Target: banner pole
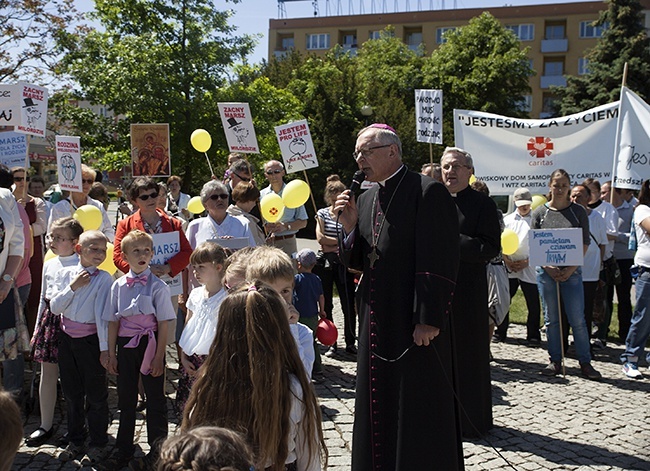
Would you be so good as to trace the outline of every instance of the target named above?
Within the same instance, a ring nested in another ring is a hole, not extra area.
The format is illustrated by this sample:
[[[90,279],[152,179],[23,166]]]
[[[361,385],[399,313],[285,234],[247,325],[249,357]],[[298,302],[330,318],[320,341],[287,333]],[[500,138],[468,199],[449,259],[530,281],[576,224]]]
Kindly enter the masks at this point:
[[[618,161],[619,153],[620,136],[622,125],[622,105],[625,89],[628,70],[628,63],[626,62],[624,66],[619,102],[618,113],[618,117],[616,129],[614,151],[612,169],[609,202],[612,203],[614,190],[615,186],[617,165]]]
[[[429,143],[430,157],[430,163],[432,167],[433,165],[433,144],[431,143]],[[432,175],[433,177],[433,173],[432,171]]]
[[[24,182],[22,198],[26,205],[27,199],[28,174],[29,166],[29,154],[30,138],[30,134],[26,134],[26,151],[24,167],[25,171],[24,172],[24,178],[23,182]]]
[[[563,335],[562,314],[561,304],[560,289],[560,282],[556,280],[557,305],[558,307],[559,332],[560,336],[561,352],[562,360],[561,358],[562,366],[562,373],[564,378],[566,377],[565,362],[564,339]]]
[[[308,178],[306,170],[303,170],[303,173],[306,181],[310,189],[310,196],[313,206],[315,214],[317,213],[317,209],[314,196],[313,195],[313,191],[311,190],[311,186]]]

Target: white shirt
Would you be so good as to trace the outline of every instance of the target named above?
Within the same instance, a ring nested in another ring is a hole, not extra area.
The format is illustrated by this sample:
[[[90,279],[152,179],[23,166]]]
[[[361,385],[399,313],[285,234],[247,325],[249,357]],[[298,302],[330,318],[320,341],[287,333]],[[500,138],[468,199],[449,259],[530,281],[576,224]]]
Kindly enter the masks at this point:
[[[590,230],[590,243],[584,257],[582,272],[582,277],[583,281],[598,281],[601,267],[601,256],[600,245],[607,245],[607,234],[604,220],[600,213],[593,210],[588,214]]]
[[[193,249],[202,243],[208,240],[214,240],[228,236],[233,237],[243,237],[249,239],[249,246],[254,247],[256,244],[249,227],[249,223],[246,218],[239,216],[232,216],[226,213],[224,220],[219,224],[209,216],[193,220],[187,227],[186,234],[188,240]]]
[[[309,450],[306,439],[303,432],[303,422],[305,413],[305,409],[302,389],[298,380],[294,375],[290,374],[290,387],[292,395],[290,414],[289,416],[290,422],[289,436],[287,441],[288,449],[288,453],[285,464],[289,464],[295,461],[297,466],[297,471],[321,471],[320,458],[318,454],[312,457],[309,456]],[[272,464],[268,462],[268,467]]]
[[[606,230],[608,235],[618,236],[618,227],[619,217],[617,211],[612,204],[606,201],[601,201],[601,204],[594,208],[591,209],[601,214],[605,222]],[[609,240],[606,247],[604,259],[607,260],[613,255],[615,240]]]
[[[85,268],[79,264],[59,270],[54,276],[56,285],[65,287],[50,299],[50,309],[55,314],[60,314],[73,321],[86,324],[96,323],[100,345],[100,351],[108,351],[108,323],[101,318],[108,299],[113,281],[112,275],[95,267]],[[91,276],[89,284],[79,288],[74,292],[69,285],[75,277],[83,271],[87,271],[91,274],[97,272],[97,275]]]
[[[50,229],[53,222],[64,217],[71,217],[76,209],[79,209],[68,199],[64,199],[53,205],[51,209],[47,228],[47,232],[50,233]],[[104,208],[102,203],[87,196],[87,200],[85,204],[91,205],[97,207],[102,213],[102,222],[99,229],[108,239],[112,243],[115,236],[115,231]]]
[[[78,255],[76,253],[66,256],[57,256],[45,262],[43,268],[41,292],[36,324],[39,325],[41,320],[42,315],[45,308],[45,299],[50,300],[58,293],[64,290],[67,284],[65,279],[57,278],[57,274],[61,272],[66,268],[72,268],[77,266],[79,262]]]
[[[207,291],[203,285],[192,290],[186,303],[187,309],[191,310],[192,315],[187,323],[186,323],[179,341],[180,346],[186,355],[207,355],[215,337],[218,320],[218,313],[220,305],[228,293],[223,289],[208,298]]]
[[[297,346],[300,358],[305,368],[308,379],[311,378],[312,368],[315,358],[313,331],[304,325],[299,323],[295,324],[290,324],[290,330],[293,336]]]
[[[508,257],[514,261],[525,260],[529,258],[529,246],[528,242],[532,216],[532,211],[529,212],[527,216],[521,216],[516,209],[514,212],[507,215],[503,220],[505,227],[514,231],[517,235],[519,239],[519,246],[516,252]],[[508,274],[509,278],[516,278],[527,283],[536,284],[536,272],[534,266],[529,266],[517,272],[512,272]]]
[[[634,227],[637,239],[637,251],[634,260],[635,265],[641,266],[646,268],[650,268],[650,236],[640,224],[646,219],[650,217],[650,207],[640,203],[636,208],[634,214]]]

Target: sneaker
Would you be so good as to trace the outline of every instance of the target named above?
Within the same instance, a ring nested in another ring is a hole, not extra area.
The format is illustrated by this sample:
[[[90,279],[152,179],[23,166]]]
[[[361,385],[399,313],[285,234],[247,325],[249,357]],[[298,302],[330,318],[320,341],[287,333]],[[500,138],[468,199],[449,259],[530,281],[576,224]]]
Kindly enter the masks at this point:
[[[597,380],[602,378],[602,376],[598,371],[594,369],[591,363],[586,363],[580,365],[582,376],[592,380]]]
[[[107,447],[101,447],[91,446],[83,457],[80,461],[81,466],[91,466],[95,464],[99,463],[105,460],[107,456],[108,452]]]
[[[636,363],[628,362],[623,365],[622,370],[622,371],[627,377],[632,378],[642,378],[642,373],[638,370],[638,366]]]
[[[492,337],[492,341],[493,343],[497,343],[504,342],[506,339],[506,337],[499,335],[495,333]]]
[[[84,451],[84,445],[77,445],[71,442],[64,448],[60,451],[57,458],[61,461],[65,462],[70,461],[74,459]]]
[[[556,362],[550,362],[545,368],[541,370],[541,373],[546,376],[555,376],[560,374],[561,372],[561,364]]]
[[[335,343],[334,345],[330,346],[326,352],[324,356],[331,357],[337,354],[337,347]]]
[[[605,341],[601,339],[597,338],[592,341],[592,347],[595,349],[604,349],[606,346],[606,341]]]

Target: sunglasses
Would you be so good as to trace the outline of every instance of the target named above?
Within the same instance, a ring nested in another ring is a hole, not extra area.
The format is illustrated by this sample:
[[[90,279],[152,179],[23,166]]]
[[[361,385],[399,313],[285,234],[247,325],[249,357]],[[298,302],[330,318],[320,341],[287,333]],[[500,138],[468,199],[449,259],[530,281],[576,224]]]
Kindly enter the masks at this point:
[[[226,200],[230,197],[229,196],[228,194],[214,194],[209,196],[209,199],[215,201],[219,199]]]
[[[278,174],[283,172],[283,170],[281,169],[277,169],[273,170],[268,170],[265,172],[267,175]]]
[[[94,180],[92,179],[82,179],[83,184],[88,184],[92,185],[94,182]]]
[[[18,182],[29,181],[29,177],[18,177],[14,176],[13,179],[14,182]]]
[[[238,178],[244,182],[250,182],[251,179],[246,177],[244,177],[238,174],[233,172],[232,175],[234,175]]]
[[[150,198],[156,199],[159,195],[159,194],[156,190],[156,192],[149,194],[141,195],[137,197],[143,201],[147,201]]]

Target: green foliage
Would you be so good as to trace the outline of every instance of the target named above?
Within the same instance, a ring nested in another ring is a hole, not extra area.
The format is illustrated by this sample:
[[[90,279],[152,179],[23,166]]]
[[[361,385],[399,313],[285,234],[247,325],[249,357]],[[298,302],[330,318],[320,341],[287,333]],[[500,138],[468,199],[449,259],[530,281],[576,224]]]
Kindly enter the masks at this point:
[[[529,77],[532,73],[526,53],[513,33],[502,26],[491,14],[485,12],[471,20],[468,25],[446,33],[446,41],[425,60],[424,71],[424,88],[442,89],[444,104],[444,128],[443,135],[445,142],[451,144],[453,140],[453,109],[467,109],[520,117],[526,116],[518,106],[524,95],[530,93]]]
[[[629,69],[627,86],[632,89],[646,101],[650,98],[650,43],[643,24],[642,6],[638,0],[608,0],[608,10],[602,12],[596,25],[608,25],[594,48],[587,55],[589,73],[585,75],[567,77],[567,87],[553,89],[558,98],[557,107],[560,115],[567,115],[615,101],[619,99],[624,66],[627,61]]]

